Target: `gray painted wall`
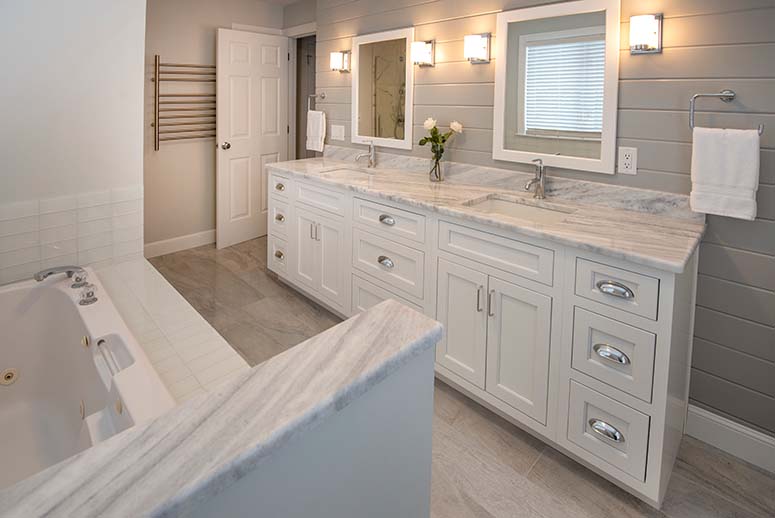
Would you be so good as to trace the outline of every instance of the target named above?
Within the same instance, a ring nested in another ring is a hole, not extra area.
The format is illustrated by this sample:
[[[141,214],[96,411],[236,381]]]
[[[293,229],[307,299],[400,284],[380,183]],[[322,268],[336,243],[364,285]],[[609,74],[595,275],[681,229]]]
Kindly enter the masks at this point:
[[[690,189],[691,134],[688,125],[688,98],[694,93],[734,89],[739,99],[729,104],[708,100],[698,105],[697,121],[701,125],[747,128],[763,123],[767,126],[762,143],[758,220],[751,222],[711,216],[701,251],[691,397],[694,403],[775,434],[775,46],[772,29],[775,25],[775,0],[622,0],[621,38],[618,143],[639,148],[637,176],[609,176],[573,171],[550,171],[563,176],[687,194]],[[354,35],[415,25],[417,40],[437,39],[436,67],[416,70],[414,121],[416,135],[420,135],[422,120],[431,115],[443,124],[458,118],[467,128],[449,149],[450,160],[518,169],[524,166],[491,160],[494,65],[471,65],[461,59],[464,34],[495,31],[495,12],[552,2],[539,0],[479,0],[471,3],[452,0],[317,0],[317,90],[327,93],[326,103],[318,103],[333,124],[345,125],[348,146],[350,133],[351,75],[327,71],[329,51],[349,49]],[[627,50],[630,14],[665,13],[663,54],[632,57]],[[411,153],[426,157],[427,149],[415,146]]]

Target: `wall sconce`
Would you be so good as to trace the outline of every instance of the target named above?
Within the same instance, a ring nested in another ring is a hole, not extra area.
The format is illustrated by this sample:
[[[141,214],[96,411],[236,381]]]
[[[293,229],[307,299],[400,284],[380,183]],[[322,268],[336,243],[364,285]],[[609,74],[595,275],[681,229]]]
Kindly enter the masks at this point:
[[[639,15],[630,17],[630,50],[631,54],[639,54],[662,53],[662,30],[663,14],[659,14]]]
[[[340,51],[336,52],[330,52],[330,69],[333,71],[345,72],[349,72],[350,68],[350,51]]]
[[[413,41],[411,47],[411,57],[414,64],[423,67],[433,67],[435,62],[435,44],[434,40],[430,40],[426,41]]]
[[[474,64],[484,64],[490,62],[490,45],[491,33],[482,33],[484,34],[466,35],[464,38],[464,57],[470,62]]]

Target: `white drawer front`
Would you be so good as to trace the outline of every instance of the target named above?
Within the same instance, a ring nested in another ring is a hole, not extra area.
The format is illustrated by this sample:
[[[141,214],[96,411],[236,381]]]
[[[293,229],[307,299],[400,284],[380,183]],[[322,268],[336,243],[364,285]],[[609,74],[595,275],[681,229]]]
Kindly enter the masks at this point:
[[[645,481],[650,417],[571,380],[569,405],[567,438],[590,454],[602,459],[640,481]]]
[[[353,274],[352,279],[352,313],[355,314],[366,310],[386,300],[391,299],[395,300],[420,312],[424,312],[422,308],[410,302],[395,294],[357,276]]]
[[[439,224],[439,248],[448,252],[472,259],[529,279],[551,286],[553,282],[554,254],[552,250],[515,240],[442,221]]]
[[[418,298],[423,298],[424,258],[423,253],[392,241],[357,229],[353,229],[353,266],[398,289]]]
[[[270,199],[268,216],[269,234],[276,235],[287,239],[287,229],[290,223],[288,209],[288,204],[275,199]]]
[[[419,243],[425,243],[425,216],[377,203],[356,198],[354,198],[354,222],[365,225],[387,236],[400,236]]]
[[[287,264],[288,260],[287,253],[287,242],[275,236],[268,236],[268,266],[271,271],[284,276],[287,272]]]
[[[654,360],[656,335],[651,333],[580,308],[576,306],[574,313],[572,355],[572,368],[584,373],[647,402],[651,402],[652,394]]]
[[[344,213],[344,205],[346,198],[345,192],[331,190],[304,182],[295,182],[295,188],[296,200],[321,209],[341,217]]]
[[[271,172],[269,178],[269,191],[272,196],[279,196],[285,199],[289,195],[291,187],[291,183],[288,177],[283,176],[275,172]]]
[[[657,319],[659,288],[659,279],[645,275],[614,267],[580,258],[577,258],[576,267],[575,293],[579,296],[638,315],[654,320]]]

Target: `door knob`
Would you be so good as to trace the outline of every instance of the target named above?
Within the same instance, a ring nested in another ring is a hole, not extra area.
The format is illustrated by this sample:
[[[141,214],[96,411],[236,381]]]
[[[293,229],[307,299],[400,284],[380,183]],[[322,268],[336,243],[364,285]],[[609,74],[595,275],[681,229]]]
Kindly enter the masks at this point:
[[[231,144],[227,141],[225,141],[221,144],[221,148],[224,150],[227,150],[231,148]]]

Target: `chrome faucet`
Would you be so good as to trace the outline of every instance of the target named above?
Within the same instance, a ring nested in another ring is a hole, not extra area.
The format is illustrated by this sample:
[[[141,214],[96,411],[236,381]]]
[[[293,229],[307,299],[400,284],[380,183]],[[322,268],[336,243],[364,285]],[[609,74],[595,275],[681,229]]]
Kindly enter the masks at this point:
[[[531,161],[536,164],[536,170],[535,177],[528,182],[525,186],[525,191],[530,191],[534,186],[535,188],[533,197],[537,199],[545,199],[545,184],[546,176],[545,167],[541,159],[535,159]]]
[[[59,266],[40,271],[34,274],[34,280],[40,282],[52,275],[61,273],[65,273],[68,278],[73,278],[74,274],[78,274],[74,280],[77,281],[73,285],[74,288],[83,287],[86,283],[86,272],[82,267],[69,265],[70,266]]]
[[[374,168],[376,165],[376,147],[373,142],[369,142],[369,152],[365,153],[358,154],[355,158],[356,162],[362,158],[368,157],[368,161],[367,168]]]

